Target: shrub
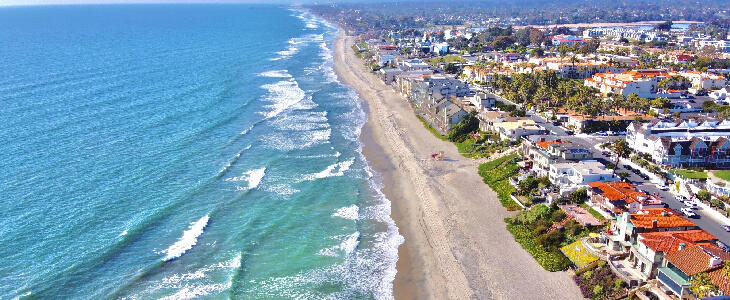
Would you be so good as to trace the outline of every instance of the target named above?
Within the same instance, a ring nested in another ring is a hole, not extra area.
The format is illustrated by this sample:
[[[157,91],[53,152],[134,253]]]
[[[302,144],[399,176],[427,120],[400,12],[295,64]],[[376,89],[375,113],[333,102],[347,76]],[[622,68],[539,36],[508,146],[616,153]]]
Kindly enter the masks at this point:
[[[567,215],[564,211],[560,210],[556,210],[552,213],[551,220],[554,222],[559,222],[564,219]]]
[[[582,276],[584,279],[589,280],[592,278],[593,272],[589,270],[589,271],[584,272]]]
[[[593,293],[594,295],[598,295],[602,293],[603,291],[603,286],[601,285],[595,285],[593,289]]]

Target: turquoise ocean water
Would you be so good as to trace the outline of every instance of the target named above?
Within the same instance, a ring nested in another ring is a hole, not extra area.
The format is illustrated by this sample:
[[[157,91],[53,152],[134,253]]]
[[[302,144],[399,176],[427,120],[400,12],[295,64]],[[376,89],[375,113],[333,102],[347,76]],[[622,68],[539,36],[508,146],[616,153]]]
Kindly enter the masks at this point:
[[[353,89],[341,84],[332,69],[332,48],[338,29],[305,11],[294,8],[255,5],[110,5],[106,6],[56,6],[0,8],[0,240],[0,298],[5,299],[384,299],[391,298],[398,246],[403,241],[390,217],[390,202],[378,192],[378,178],[368,168],[358,137],[366,116]]]

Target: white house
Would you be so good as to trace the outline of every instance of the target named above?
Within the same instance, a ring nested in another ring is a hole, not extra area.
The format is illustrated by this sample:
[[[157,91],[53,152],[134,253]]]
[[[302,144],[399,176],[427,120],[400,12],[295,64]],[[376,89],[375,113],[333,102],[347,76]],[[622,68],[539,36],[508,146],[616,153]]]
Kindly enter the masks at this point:
[[[557,163],[550,165],[550,170],[548,174],[551,182],[560,188],[561,195],[565,196],[574,191],[582,187],[587,187],[588,182],[603,181],[601,182],[609,181],[613,182],[618,181],[619,177],[614,175],[612,170],[607,169],[602,163],[594,160],[588,160],[575,163]]]

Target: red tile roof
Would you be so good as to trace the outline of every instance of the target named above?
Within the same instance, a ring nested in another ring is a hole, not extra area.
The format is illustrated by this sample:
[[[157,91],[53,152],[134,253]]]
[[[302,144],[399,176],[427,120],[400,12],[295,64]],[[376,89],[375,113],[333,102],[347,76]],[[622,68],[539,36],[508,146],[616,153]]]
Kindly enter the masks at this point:
[[[703,245],[694,245],[696,246],[689,247],[681,251],[665,255],[665,259],[670,262],[681,270],[686,274],[690,276],[718,268],[722,269],[722,261],[719,265],[711,266],[710,264],[713,257],[717,257],[723,261],[730,260],[730,253],[724,252],[720,249],[716,247]]]
[[[596,182],[592,182],[587,184],[591,187],[600,189],[602,191],[601,195],[608,199],[610,201],[624,200],[628,203],[631,203],[635,201],[638,201],[638,197],[648,197],[645,193],[634,190],[635,186],[630,183],[624,182],[602,182],[598,181]]]
[[[688,230],[686,231],[668,231],[664,232],[642,233],[639,234],[639,239],[649,248],[657,252],[662,252],[666,254],[670,254],[679,251],[680,244],[683,243],[686,248],[693,246],[696,244],[703,242],[715,241],[717,238],[703,230]]]
[[[654,221],[656,221],[656,228],[683,227],[694,227],[696,224],[683,217],[673,210],[668,208],[653,208],[651,209],[643,209],[635,214],[631,214],[631,222],[635,227],[650,228],[654,228]]]

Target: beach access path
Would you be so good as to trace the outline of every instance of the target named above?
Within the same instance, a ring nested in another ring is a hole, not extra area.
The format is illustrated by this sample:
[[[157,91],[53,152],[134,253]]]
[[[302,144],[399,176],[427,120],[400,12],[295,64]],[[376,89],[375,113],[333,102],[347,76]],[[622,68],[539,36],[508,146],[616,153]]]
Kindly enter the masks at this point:
[[[514,215],[501,206],[496,194],[482,180],[477,171],[478,163],[483,161],[461,157],[453,144],[434,137],[415,116],[408,102],[374,76],[353,53],[354,38],[341,33],[335,44],[335,70],[343,83],[353,86],[366,105],[368,120],[361,136],[364,144],[364,153],[374,169],[384,177],[383,191],[392,203],[392,216],[406,241],[400,247],[394,289],[395,299],[584,299],[567,272],[547,272],[517,243],[506,229],[504,218]],[[437,151],[444,151],[444,161],[437,161],[429,157]]]

